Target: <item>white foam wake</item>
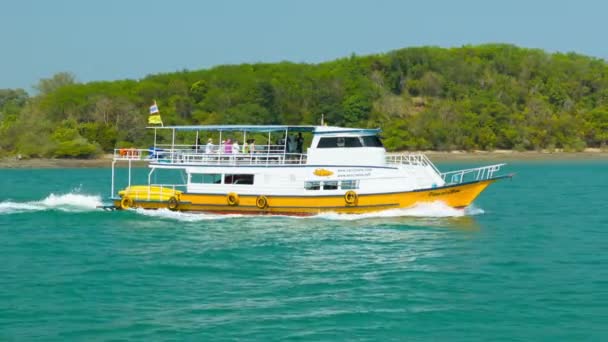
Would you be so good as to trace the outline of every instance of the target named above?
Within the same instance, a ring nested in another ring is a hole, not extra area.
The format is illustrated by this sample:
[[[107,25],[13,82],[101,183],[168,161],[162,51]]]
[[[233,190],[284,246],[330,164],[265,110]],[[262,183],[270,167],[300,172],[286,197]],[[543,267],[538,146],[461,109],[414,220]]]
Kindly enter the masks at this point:
[[[69,193],[60,195],[51,194],[45,198],[39,201],[19,202],[8,201],[0,202],[0,214],[9,214],[27,212],[53,210],[58,210],[68,212],[78,212],[94,210],[103,203],[100,196],[79,194],[77,193]]]
[[[313,217],[334,220],[356,220],[372,218],[410,217],[422,217],[435,218],[458,217],[479,215],[484,213],[483,209],[472,206],[467,207],[463,209],[457,209],[449,206],[443,202],[437,201],[438,202],[420,203],[410,208],[392,209],[376,212],[360,214],[349,214],[327,213],[321,214]]]
[[[472,206],[462,209],[456,209],[449,206],[442,202],[434,202],[430,203],[422,203],[410,208],[402,209],[394,209],[370,213],[360,214],[349,214],[327,213],[311,216],[285,216],[281,215],[269,216],[260,216],[265,218],[274,217],[286,217],[298,219],[312,219],[345,220],[345,221],[375,218],[408,217],[421,217],[435,218],[458,217],[479,215],[484,213],[483,209]],[[149,210],[139,208],[133,210],[139,214],[146,216],[180,221],[185,222],[191,222],[211,220],[218,220],[234,218],[250,217],[249,215],[231,214],[189,213],[171,211],[167,209]]]
[[[200,213],[194,213],[178,212],[169,210],[164,208],[155,210],[149,210],[138,208],[133,210],[139,214],[150,217],[162,218],[163,219],[168,219],[186,222],[191,222],[211,220],[217,220],[233,218],[238,217],[243,217],[246,215],[232,214],[222,214]]]

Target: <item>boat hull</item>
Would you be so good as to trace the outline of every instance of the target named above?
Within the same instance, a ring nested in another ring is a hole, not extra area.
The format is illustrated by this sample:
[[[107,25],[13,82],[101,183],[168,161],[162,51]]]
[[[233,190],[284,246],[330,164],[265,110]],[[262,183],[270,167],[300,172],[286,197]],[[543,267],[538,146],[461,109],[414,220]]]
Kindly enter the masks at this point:
[[[419,203],[442,202],[451,207],[458,208],[463,208],[471,204],[484,189],[501,177],[486,180],[464,183],[436,188],[404,192],[368,194],[358,194],[348,197],[344,195],[308,196],[239,195],[235,193],[221,194],[208,194],[182,193],[179,197],[179,203],[155,200],[133,200],[130,206],[138,208],[151,209],[168,209],[187,212],[199,212],[231,214],[280,215],[291,215],[306,216],[329,212],[348,214],[360,214],[385,210],[411,207]],[[124,200],[114,199],[114,205],[118,208],[125,209]]]

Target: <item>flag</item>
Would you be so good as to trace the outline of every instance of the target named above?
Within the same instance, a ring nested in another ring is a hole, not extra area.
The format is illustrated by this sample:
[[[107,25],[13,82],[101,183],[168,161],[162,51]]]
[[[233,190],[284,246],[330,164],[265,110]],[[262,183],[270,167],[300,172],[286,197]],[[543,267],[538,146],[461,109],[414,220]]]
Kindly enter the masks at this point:
[[[149,112],[150,114],[148,120],[148,124],[163,124],[162,121],[158,107],[155,101],[153,105],[149,107]]]

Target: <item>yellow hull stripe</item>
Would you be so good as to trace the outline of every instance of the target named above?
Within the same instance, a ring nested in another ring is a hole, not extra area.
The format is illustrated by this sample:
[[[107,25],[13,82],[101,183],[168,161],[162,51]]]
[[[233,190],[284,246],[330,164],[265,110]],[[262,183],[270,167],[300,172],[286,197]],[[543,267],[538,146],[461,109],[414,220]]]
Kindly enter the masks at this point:
[[[405,192],[381,194],[358,195],[354,204],[347,204],[343,195],[310,197],[304,196],[266,196],[268,205],[261,209],[255,204],[259,196],[251,195],[237,195],[237,205],[228,205],[228,195],[182,193],[177,210],[186,211],[256,214],[277,214],[312,215],[324,212],[351,213],[364,213],[397,208],[407,208],[419,203],[440,201],[452,207],[461,208],[470,205],[475,199],[489,184],[493,183],[495,179],[433,189]],[[133,206],[149,209],[168,208],[168,201],[140,201],[135,199]],[[120,200],[115,200],[114,205],[120,208]]]

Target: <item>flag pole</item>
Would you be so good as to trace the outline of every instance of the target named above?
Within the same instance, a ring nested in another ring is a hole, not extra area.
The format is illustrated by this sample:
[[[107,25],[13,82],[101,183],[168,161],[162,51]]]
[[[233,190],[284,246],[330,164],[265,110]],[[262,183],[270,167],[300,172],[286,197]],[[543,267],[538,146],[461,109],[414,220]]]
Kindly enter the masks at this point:
[[[164,127],[164,124],[162,120],[162,116],[160,116],[160,109],[158,109],[159,119],[160,117],[161,127]],[[155,99],[154,101],[154,105],[157,106],[157,109],[158,107]]]

